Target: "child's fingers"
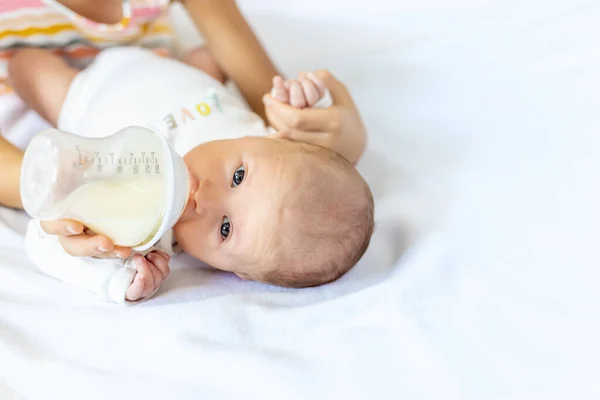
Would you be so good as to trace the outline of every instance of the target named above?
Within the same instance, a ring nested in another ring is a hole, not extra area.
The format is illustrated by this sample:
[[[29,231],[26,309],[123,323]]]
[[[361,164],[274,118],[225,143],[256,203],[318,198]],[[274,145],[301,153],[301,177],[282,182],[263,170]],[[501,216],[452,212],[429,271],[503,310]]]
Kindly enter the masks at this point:
[[[60,220],[55,220],[41,221],[40,224],[42,229],[48,234],[52,235],[67,236],[78,235],[82,233],[85,227],[80,222],[64,219]]]
[[[337,132],[340,124],[340,111],[337,107],[321,108],[314,108],[299,109],[287,104],[282,103],[277,101],[268,95],[262,97],[266,107],[266,112],[270,122],[275,129],[282,130],[294,129],[299,130],[321,132]]]
[[[267,106],[265,109],[266,115],[271,126],[277,131],[283,130],[287,128],[287,127],[281,120],[276,113],[275,113]]]
[[[105,259],[118,258],[126,259],[130,256],[132,252],[132,248],[126,247],[114,246],[113,250],[101,253],[94,255],[94,257],[103,258]]]
[[[319,70],[308,75],[309,77],[313,76],[316,80],[311,79],[318,85],[318,81],[322,82],[325,88],[329,89],[333,100],[334,105],[339,106],[351,107],[354,108],[354,103],[352,97],[344,84],[337,79],[327,70]]]
[[[127,247],[117,246],[113,244],[111,245],[113,246],[112,250],[106,252],[95,256],[97,257],[108,258],[114,258],[116,257],[125,259],[131,255],[132,251],[131,247]],[[88,228],[87,227],[84,231],[84,234],[91,237],[99,234]],[[109,240],[111,238],[106,238]]]
[[[130,247],[123,247],[114,245],[112,241],[107,236],[99,235],[92,230],[87,227],[84,231],[84,235],[90,237],[95,237],[100,236],[101,238],[96,240],[100,240],[102,244],[100,244],[98,250],[104,249],[108,251],[95,254],[92,256],[103,258],[125,258],[129,257],[132,251]],[[102,243],[108,243],[110,246],[106,246]],[[106,242],[107,239],[110,242]]]
[[[287,138],[295,141],[302,142],[324,147],[329,147],[331,143],[331,135],[327,133],[317,132],[308,132],[299,130],[289,129],[290,130],[281,131],[280,133],[281,137]]]
[[[63,248],[69,255],[77,257],[90,257],[99,255],[106,252],[113,251],[114,245],[108,237],[102,235],[88,236],[83,234],[76,236],[59,236],[59,240]]]
[[[290,87],[290,92],[289,94],[290,100],[289,102],[292,107],[298,108],[302,108],[306,107],[306,100],[302,89],[302,85],[297,81],[292,81]]]
[[[311,107],[319,101],[320,97],[319,92],[315,84],[311,81],[307,79],[303,79],[299,82],[301,83],[305,98],[306,98],[307,106]]]
[[[132,251],[131,247],[114,246],[112,253],[116,257],[125,259],[129,257],[131,255]]]
[[[59,240],[63,248],[69,255],[79,257],[97,257],[110,258],[114,257],[127,258],[131,253],[131,249],[114,245],[111,239],[103,235],[98,235],[90,229],[79,222],[65,219],[61,220],[41,221],[40,225],[45,232],[51,235],[59,236]]]
[[[288,91],[284,86],[284,81],[282,77],[280,76],[275,76],[273,79],[273,86],[272,93],[271,93],[273,97],[282,102],[288,102],[289,100]]]

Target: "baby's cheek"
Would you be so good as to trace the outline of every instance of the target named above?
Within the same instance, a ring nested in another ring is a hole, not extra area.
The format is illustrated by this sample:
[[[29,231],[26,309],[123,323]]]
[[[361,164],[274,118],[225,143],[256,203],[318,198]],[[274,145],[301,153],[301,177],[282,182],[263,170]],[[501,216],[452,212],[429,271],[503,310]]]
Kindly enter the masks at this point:
[[[208,255],[210,246],[209,240],[202,226],[201,221],[189,221],[191,222],[179,223],[172,229],[178,244],[180,245],[183,251],[197,259],[204,261]]]

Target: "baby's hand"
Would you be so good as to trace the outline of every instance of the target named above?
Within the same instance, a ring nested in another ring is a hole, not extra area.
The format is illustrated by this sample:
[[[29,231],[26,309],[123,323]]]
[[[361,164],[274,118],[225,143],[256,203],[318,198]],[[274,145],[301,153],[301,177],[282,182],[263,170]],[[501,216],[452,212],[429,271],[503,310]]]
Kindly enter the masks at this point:
[[[366,140],[366,131],[357,108],[347,88],[331,74],[324,69],[307,75],[294,84],[284,82],[279,76],[274,79],[273,94],[267,94],[263,98],[269,123],[277,131],[276,135],[293,140],[312,144],[328,148],[343,156],[351,163],[356,163],[365,148]],[[315,88],[320,96],[325,96],[325,87],[331,95],[332,107],[297,108],[314,105],[318,98],[315,94]]]
[[[167,278],[170,271],[168,263],[170,259],[169,255],[159,250],[155,250],[146,255],[145,257],[140,254],[134,255],[133,259],[137,272],[133,281],[127,290],[126,295],[126,300],[135,301],[152,295],[159,287],[162,281]]]
[[[300,73],[298,80],[290,79],[285,80],[280,76],[273,77],[273,88],[271,92],[272,97],[283,103],[287,104],[299,109],[312,107],[325,95],[325,85],[317,76],[312,73]]]

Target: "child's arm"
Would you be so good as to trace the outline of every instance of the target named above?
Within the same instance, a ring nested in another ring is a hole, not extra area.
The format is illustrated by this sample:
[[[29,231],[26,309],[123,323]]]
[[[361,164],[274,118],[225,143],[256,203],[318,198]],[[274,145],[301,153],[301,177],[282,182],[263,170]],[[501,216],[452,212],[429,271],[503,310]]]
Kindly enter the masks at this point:
[[[23,158],[23,151],[17,148],[7,141],[0,135],[0,205],[22,209],[22,203],[20,197],[20,191],[19,187],[21,163]]]
[[[55,126],[72,81],[79,71],[71,67],[60,57],[42,49],[28,48],[16,52],[11,58],[8,65],[8,74],[11,85],[20,98],[31,108],[50,123]]]
[[[17,94],[33,109],[50,122],[55,123],[63,100],[68,88],[68,83],[64,82],[67,75],[73,77],[77,72],[57,73],[56,66],[65,66],[64,62],[57,57],[42,50],[34,49],[25,49],[15,54],[11,59],[8,66],[9,78]],[[21,164],[23,157],[23,151],[15,147],[0,136],[0,205],[16,208],[22,208],[19,185]]]
[[[210,51],[217,63],[236,84],[253,111],[260,115],[266,122],[266,116],[261,97],[270,90],[272,77],[277,75],[277,71],[261,44],[241,14],[234,0],[182,0],[193,21],[202,34]]]

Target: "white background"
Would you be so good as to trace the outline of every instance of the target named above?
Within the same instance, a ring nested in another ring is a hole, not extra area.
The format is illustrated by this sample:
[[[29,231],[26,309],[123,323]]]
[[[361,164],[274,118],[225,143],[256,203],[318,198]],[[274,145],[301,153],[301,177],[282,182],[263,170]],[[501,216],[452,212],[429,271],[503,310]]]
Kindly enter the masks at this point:
[[[599,226],[600,218],[600,3],[591,0],[555,1],[432,0],[424,1],[243,0],[240,4],[271,54],[286,75],[326,66],[349,86],[368,126],[371,144],[359,168],[370,183],[376,198],[377,228],[370,249],[359,265],[341,281],[319,288],[292,292],[240,281],[223,274],[176,268],[157,297],[142,305],[124,309],[100,303],[89,294],[37,274],[25,260],[14,214],[3,211],[0,252],[0,399],[144,398],[148,399],[295,398],[470,399],[599,398],[600,366]]]

